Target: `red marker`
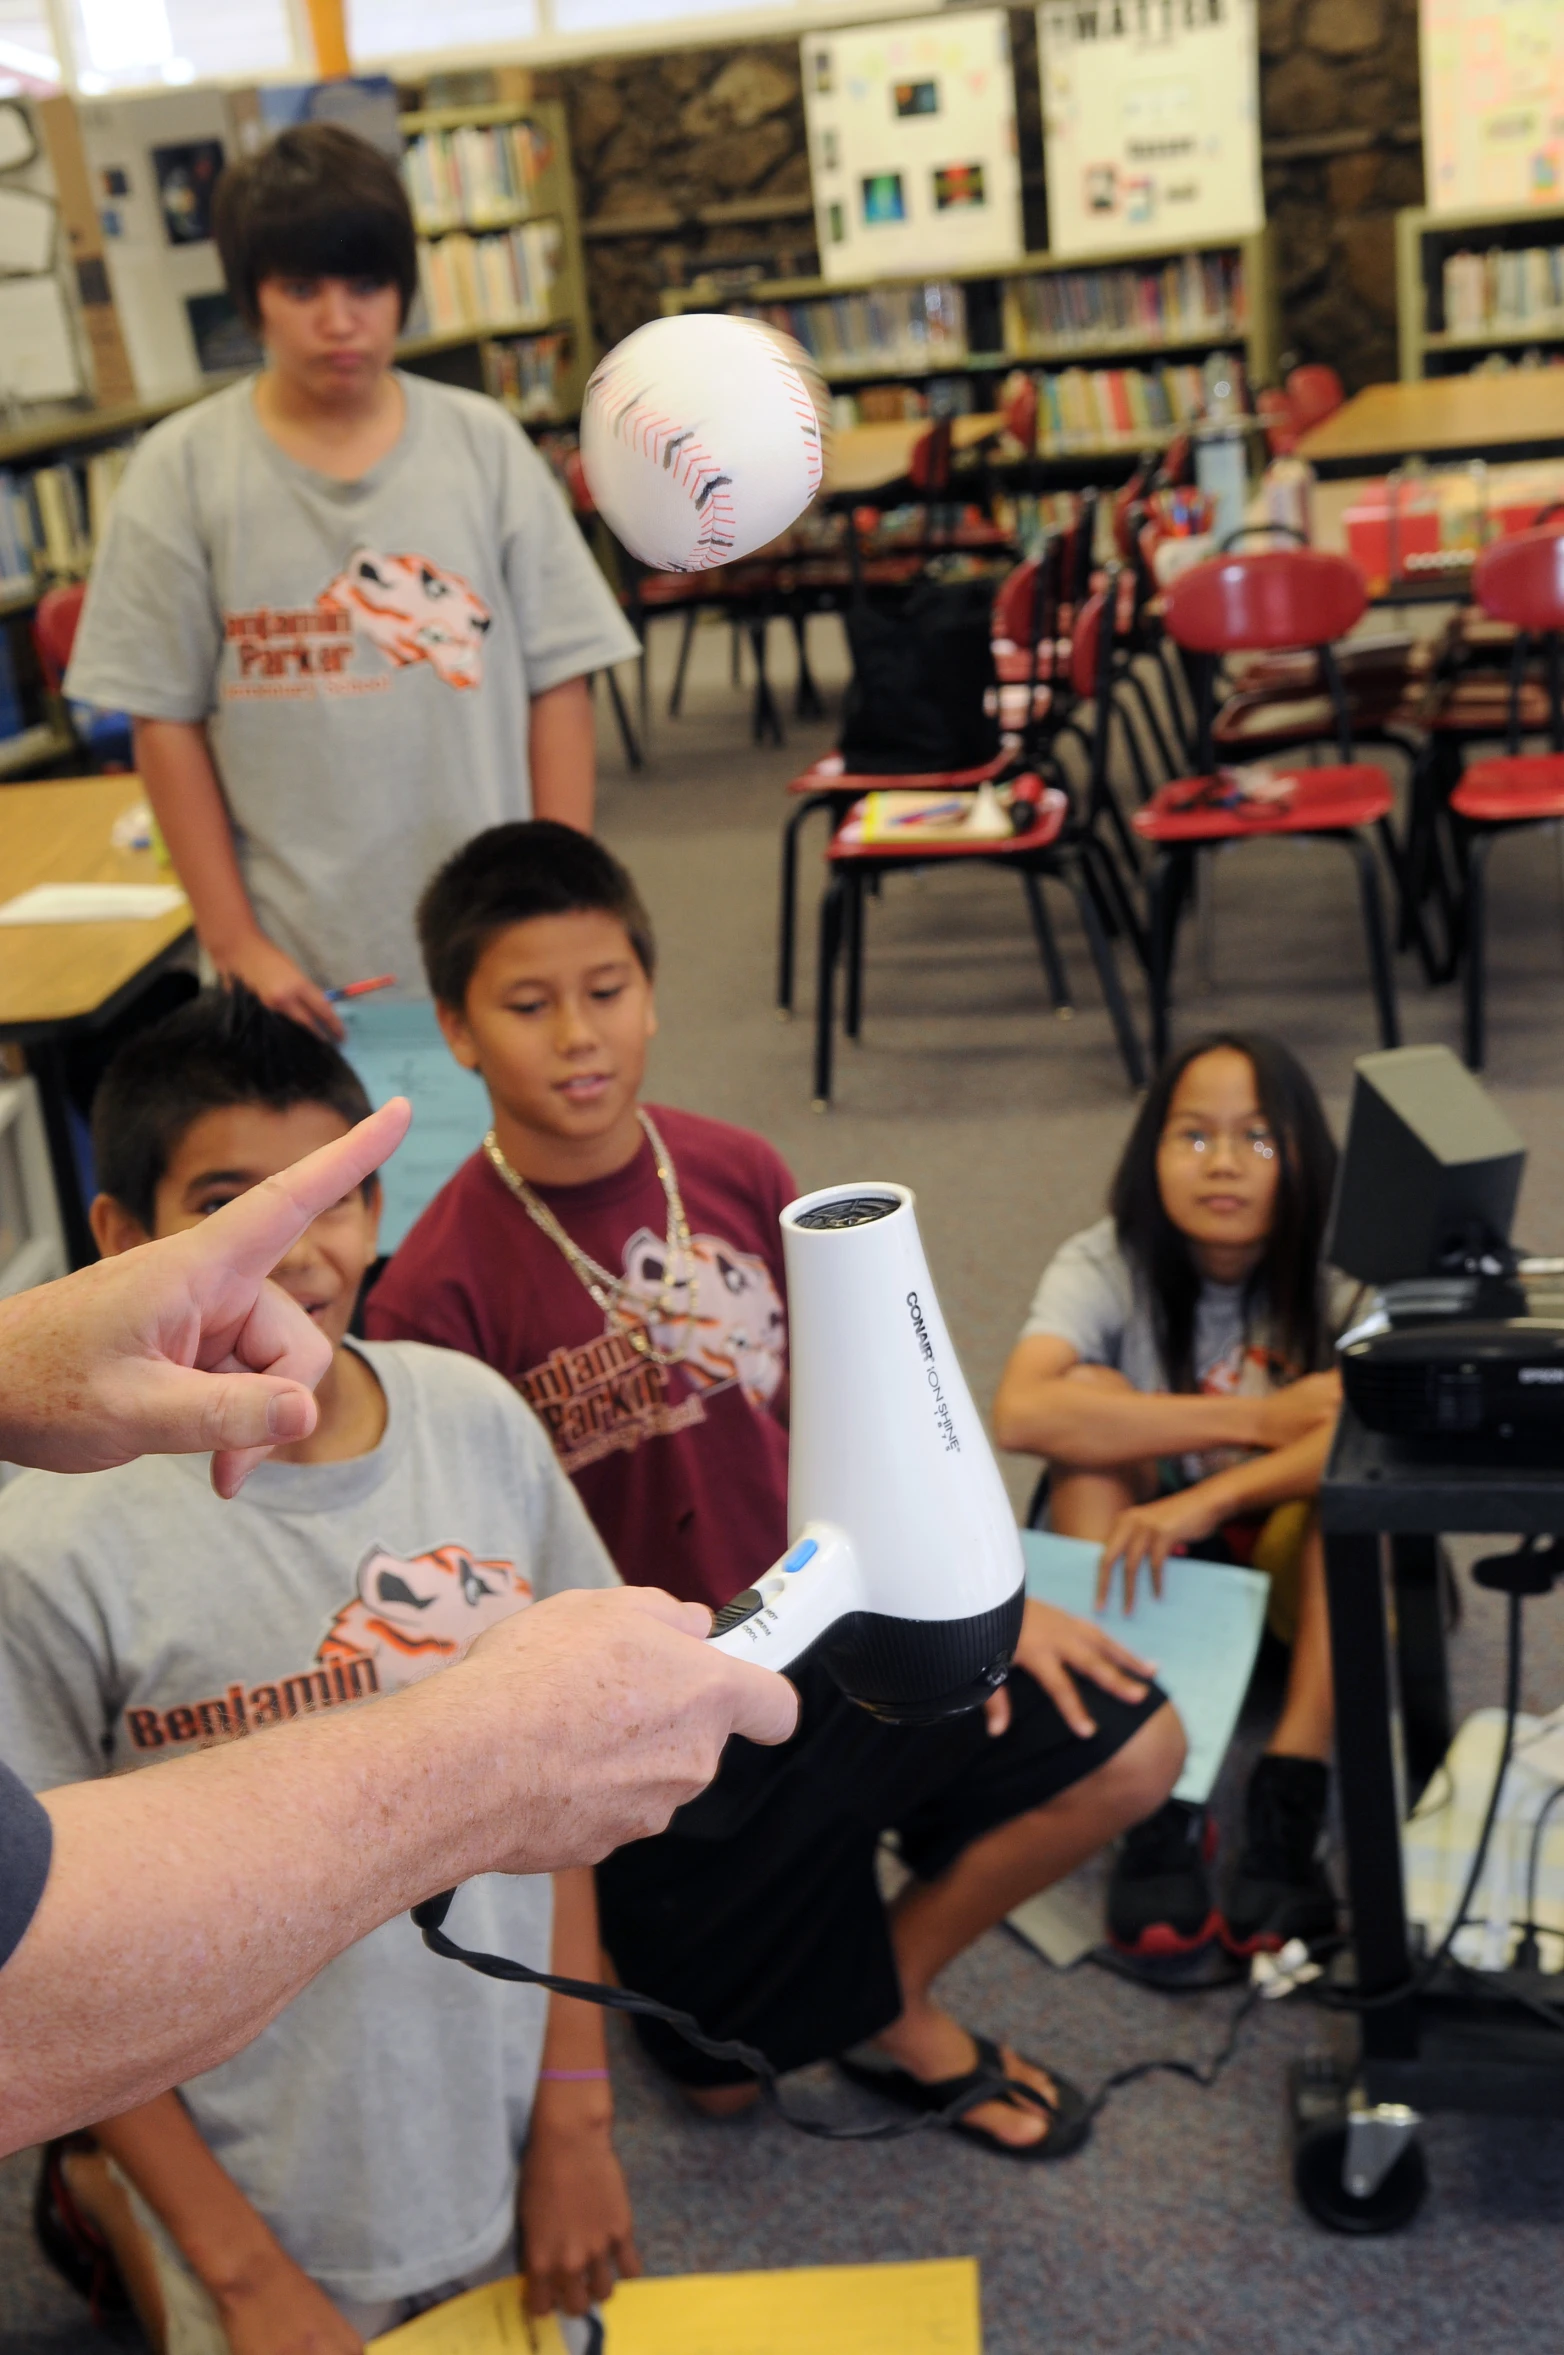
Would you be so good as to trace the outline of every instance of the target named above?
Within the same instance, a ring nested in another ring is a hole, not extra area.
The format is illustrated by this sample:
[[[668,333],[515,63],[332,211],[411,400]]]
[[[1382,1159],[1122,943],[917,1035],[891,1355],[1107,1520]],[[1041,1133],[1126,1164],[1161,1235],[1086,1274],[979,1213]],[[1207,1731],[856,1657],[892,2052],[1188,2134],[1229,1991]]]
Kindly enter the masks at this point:
[[[362,980],[337,988],[330,989],[325,993],[329,1002],[336,1002],[354,999],[395,985],[397,977],[393,974],[385,974],[380,976]]]

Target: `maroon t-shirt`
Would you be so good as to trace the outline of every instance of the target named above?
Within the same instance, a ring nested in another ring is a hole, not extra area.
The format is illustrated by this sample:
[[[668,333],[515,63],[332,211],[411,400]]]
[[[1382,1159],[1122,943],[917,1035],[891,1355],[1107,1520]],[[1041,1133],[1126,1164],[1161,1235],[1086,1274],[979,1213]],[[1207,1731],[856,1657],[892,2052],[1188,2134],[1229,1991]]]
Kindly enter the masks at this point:
[[[536,1188],[571,1239],[643,1301],[653,1346],[683,1352],[679,1363],[661,1367],[612,1330],[559,1247],[536,1226],[481,1151],[460,1168],[410,1231],[371,1295],[365,1317],[371,1338],[420,1340],[474,1354],[509,1379],[541,1418],[623,1578],[719,1608],[785,1550],[787,1461],[785,1280],[778,1214],[797,1191],[782,1159],[757,1135],[697,1115],[650,1106],[675,1168],[695,1255],[693,1325],[683,1281],[668,1296],[668,1322],[657,1321],[665,1280],[667,1206],[648,1140],[625,1169],[588,1185]]]

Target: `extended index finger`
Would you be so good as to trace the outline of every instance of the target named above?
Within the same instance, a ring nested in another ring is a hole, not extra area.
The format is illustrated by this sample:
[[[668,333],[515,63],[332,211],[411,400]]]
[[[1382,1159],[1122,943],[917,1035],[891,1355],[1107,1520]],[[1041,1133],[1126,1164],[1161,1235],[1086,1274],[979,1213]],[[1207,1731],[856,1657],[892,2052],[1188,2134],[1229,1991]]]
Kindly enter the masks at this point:
[[[395,1097],[339,1138],[235,1198],[190,1232],[189,1245],[201,1258],[218,1262],[226,1272],[244,1278],[264,1278],[317,1217],[357,1187],[399,1147],[413,1117],[407,1098]]]

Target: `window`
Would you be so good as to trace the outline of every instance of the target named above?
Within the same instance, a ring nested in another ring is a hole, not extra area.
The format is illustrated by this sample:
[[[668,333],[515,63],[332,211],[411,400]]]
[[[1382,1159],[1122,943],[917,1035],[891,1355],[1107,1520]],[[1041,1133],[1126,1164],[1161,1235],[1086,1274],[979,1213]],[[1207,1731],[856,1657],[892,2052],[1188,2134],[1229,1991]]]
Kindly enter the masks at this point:
[[[296,63],[288,0],[224,0],[220,7],[209,0],[70,0],[78,88],[90,94],[114,88],[183,83],[292,69]]]
[[[0,91],[59,80],[53,35],[42,0],[0,0]]]
[[[428,0],[348,0],[347,19],[349,50],[355,62],[510,46],[536,36],[540,28],[536,0],[445,0],[444,7],[431,7]]]
[[[733,14],[743,0],[553,0],[553,25],[561,35],[644,24],[666,23],[675,19],[711,13]]]

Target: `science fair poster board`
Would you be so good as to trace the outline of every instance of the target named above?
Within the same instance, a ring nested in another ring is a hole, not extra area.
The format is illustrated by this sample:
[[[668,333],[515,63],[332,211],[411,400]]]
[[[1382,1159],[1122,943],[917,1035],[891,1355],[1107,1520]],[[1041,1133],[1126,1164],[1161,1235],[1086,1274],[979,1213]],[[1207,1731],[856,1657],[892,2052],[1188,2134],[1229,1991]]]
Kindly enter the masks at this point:
[[[1256,0],[1044,0],[1038,18],[1050,252],[1062,257],[1169,248],[1247,235],[1264,226],[1260,167]]]
[[[823,276],[838,281],[1013,262],[1024,252],[1013,77],[1006,12],[987,9],[808,35],[800,42],[810,159]]]
[[[1420,21],[1427,207],[1437,214],[1564,205],[1564,0],[1422,0]]]

